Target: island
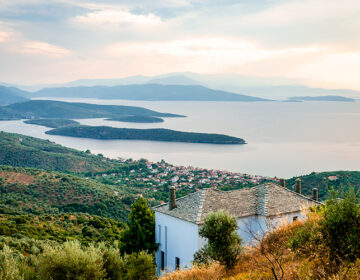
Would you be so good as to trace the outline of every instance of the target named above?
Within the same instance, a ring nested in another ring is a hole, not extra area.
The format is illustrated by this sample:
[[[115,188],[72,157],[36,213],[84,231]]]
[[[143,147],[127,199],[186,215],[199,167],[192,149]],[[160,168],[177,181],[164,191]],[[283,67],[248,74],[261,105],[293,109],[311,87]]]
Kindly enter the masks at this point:
[[[240,138],[219,134],[199,133],[178,131],[160,128],[158,129],[145,129],[123,128],[117,128],[105,126],[88,126],[80,125],[78,126],[71,126],[58,128],[45,132],[45,134],[75,137],[97,139],[108,140],[112,139],[133,140],[165,141],[170,142],[202,143],[215,144],[246,144],[245,140]]]
[[[161,123],[165,121],[163,119],[158,117],[148,116],[134,115],[136,116],[126,116],[114,118],[105,119],[107,120],[112,121],[126,122],[137,123]]]
[[[24,123],[31,124],[33,124],[47,127],[52,128],[57,128],[67,126],[75,125],[79,125],[80,123],[76,121],[67,119],[32,119],[28,120],[25,120]]]
[[[327,95],[325,96],[303,96],[293,97],[289,97],[286,101],[294,102],[309,101],[322,101],[341,102],[355,102],[355,99],[341,96],[333,95]]]

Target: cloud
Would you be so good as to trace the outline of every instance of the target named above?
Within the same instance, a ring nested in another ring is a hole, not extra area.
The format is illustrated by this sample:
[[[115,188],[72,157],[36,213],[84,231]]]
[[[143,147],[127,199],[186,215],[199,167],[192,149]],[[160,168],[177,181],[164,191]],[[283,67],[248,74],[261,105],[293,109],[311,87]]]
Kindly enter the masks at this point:
[[[86,25],[90,25],[96,27],[116,27],[120,25],[128,24],[141,25],[153,25],[161,23],[160,18],[151,13],[146,15],[140,15],[134,14],[128,11],[123,9],[103,8],[104,9],[99,9],[88,13],[84,15],[78,16],[73,19],[74,22]]]
[[[88,12],[86,8],[78,6],[74,2],[73,4],[60,1],[48,1],[40,0],[36,1],[32,0],[26,1],[13,0],[11,1],[4,1],[0,8],[0,19],[4,20],[15,21],[40,22],[56,22],[63,21],[69,18]]]

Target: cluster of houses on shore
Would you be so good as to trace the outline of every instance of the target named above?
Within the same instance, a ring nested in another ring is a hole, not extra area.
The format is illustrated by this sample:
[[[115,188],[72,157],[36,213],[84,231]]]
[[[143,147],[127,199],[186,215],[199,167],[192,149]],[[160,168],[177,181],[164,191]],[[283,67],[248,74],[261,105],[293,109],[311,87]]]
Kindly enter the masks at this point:
[[[262,176],[253,175],[210,169],[198,168],[190,166],[175,166],[163,161],[160,162],[146,162],[147,168],[150,174],[148,172],[145,176],[140,172],[135,178],[135,180],[155,186],[169,183],[178,189],[185,188],[196,188],[202,185],[208,185],[212,187],[218,187],[226,185],[249,184],[256,185],[268,180],[275,181],[279,179]],[[131,172],[135,173],[137,171],[133,170]]]

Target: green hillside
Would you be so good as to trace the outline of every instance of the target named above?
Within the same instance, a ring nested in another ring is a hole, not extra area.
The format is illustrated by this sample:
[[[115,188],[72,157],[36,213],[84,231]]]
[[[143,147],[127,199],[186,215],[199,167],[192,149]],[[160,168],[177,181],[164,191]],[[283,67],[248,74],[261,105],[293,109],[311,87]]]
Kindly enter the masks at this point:
[[[120,234],[124,227],[123,223],[112,219],[80,213],[74,213],[76,214],[64,215],[57,214],[53,215],[14,215],[0,214],[0,244],[12,240],[26,239],[47,240],[58,242],[63,242],[67,240],[77,239],[84,244],[92,242],[113,242],[120,239]],[[25,251],[25,253],[30,253],[31,246],[23,248],[15,248]]]
[[[21,168],[6,166],[0,166],[0,213],[17,214],[27,213],[40,214],[75,213],[75,212],[108,217],[121,221],[126,219],[128,212],[122,200],[129,194],[125,187],[105,185],[92,180],[54,172],[46,172],[42,170]]]
[[[49,141],[23,135],[11,133],[0,132],[0,165],[8,165],[22,167],[28,167],[65,172],[95,172],[108,170],[122,165],[119,161],[106,159],[101,156],[91,155],[91,154],[62,146]]]
[[[313,188],[318,188],[319,192],[319,199],[323,200],[329,197],[329,190],[334,189],[343,192],[349,189],[349,186],[353,187],[357,193],[360,191],[360,171],[333,171],[329,172],[324,172],[316,173],[314,172],[310,174],[292,178],[286,181],[288,188],[292,188],[297,178],[300,178],[302,182],[302,193],[306,195],[311,195]],[[341,193],[338,195],[341,196]]]

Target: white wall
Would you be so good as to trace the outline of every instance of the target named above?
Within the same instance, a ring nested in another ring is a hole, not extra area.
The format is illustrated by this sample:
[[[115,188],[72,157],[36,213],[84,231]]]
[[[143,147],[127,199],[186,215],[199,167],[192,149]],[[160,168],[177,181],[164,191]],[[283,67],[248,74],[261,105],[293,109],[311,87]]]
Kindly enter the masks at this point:
[[[284,223],[292,223],[295,216],[300,220],[307,218],[299,212],[296,212],[279,216],[280,217],[267,218],[263,216],[252,216],[241,218],[237,220],[238,228],[237,232],[243,241],[243,245],[247,245],[252,244],[256,242],[256,238],[262,238],[266,232],[275,228],[279,226]]]
[[[160,244],[159,250],[156,255],[156,261],[159,275],[161,264],[161,251],[165,251],[165,268],[167,271],[171,271],[175,270],[175,257],[180,257],[180,268],[183,269],[191,266],[194,253],[200,249],[206,242],[206,240],[200,237],[198,233],[199,228],[198,225],[164,214],[163,213],[155,212],[156,234],[156,242]],[[279,217],[275,217],[271,219],[261,216],[251,216],[238,219],[237,223],[239,227],[237,231],[243,241],[243,245],[252,244],[257,241],[253,239],[255,233],[261,238],[267,230],[272,229],[284,222],[292,223],[294,216],[297,216],[299,220],[306,218],[299,212],[288,214]]]
[[[161,251],[165,251],[165,267],[167,271],[175,270],[175,257],[180,257],[180,268],[183,269],[190,266],[195,252],[198,251],[200,243],[198,233],[198,226],[194,224],[159,212],[155,212],[156,236],[156,242],[161,244],[156,256],[156,261],[159,273],[161,262]]]

